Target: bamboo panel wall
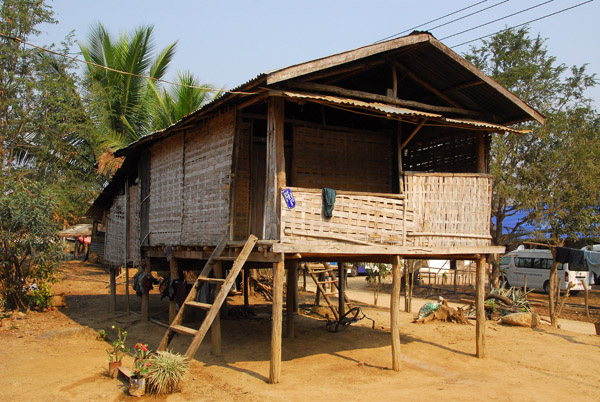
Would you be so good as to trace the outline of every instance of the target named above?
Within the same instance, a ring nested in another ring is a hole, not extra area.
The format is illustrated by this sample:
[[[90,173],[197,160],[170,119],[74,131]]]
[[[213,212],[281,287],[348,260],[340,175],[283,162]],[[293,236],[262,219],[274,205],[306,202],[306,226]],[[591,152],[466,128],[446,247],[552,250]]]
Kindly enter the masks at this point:
[[[134,266],[139,266],[141,262],[140,247],[140,185],[134,185],[129,187],[127,213],[129,219],[128,228],[128,261],[132,262]]]
[[[122,266],[125,262],[125,246],[126,242],[125,233],[125,195],[119,195],[115,197],[112,205],[108,211],[106,217],[106,232],[104,246],[104,261],[110,265],[117,266]]]
[[[322,243],[327,240],[343,241],[355,244],[380,245],[407,245],[411,242],[410,238],[405,238],[404,233],[414,231],[414,217],[411,210],[404,211],[405,201],[400,195],[350,192],[337,191],[332,219],[325,219],[322,214],[322,195],[320,189],[294,188],[292,190],[297,205],[292,209],[287,208],[285,201],[281,202],[282,231],[281,236],[282,241],[287,242],[299,241],[306,242],[312,241]]]
[[[187,245],[196,245],[217,244],[219,240],[229,234],[230,188],[231,180],[232,158],[236,113],[232,111],[212,119],[207,123],[200,126],[192,131],[186,133],[185,148],[185,181],[182,199],[184,203],[181,237],[178,244]]]
[[[181,229],[183,192],[183,134],[177,134],[156,144],[151,147],[149,217],[150,245],[171,244],[179,244]]]
[[[479,174],[423,173],[405,172],[405,192],[407,199],[407,208],[414,212],[415,233],[408,233],[416,246],[486,246],[491,245],[490,226],[492,187],[492,179],[490,175]]]
[[[341,190],[387,193],[392,193],[393,151],[394,147],[390,135],[386,134],[347,132],[327,130],[319,128],[296,126],[294,130],[293,147],[293,159],[292,182],[294,186],[305,188],[316,188],[329,187]]]

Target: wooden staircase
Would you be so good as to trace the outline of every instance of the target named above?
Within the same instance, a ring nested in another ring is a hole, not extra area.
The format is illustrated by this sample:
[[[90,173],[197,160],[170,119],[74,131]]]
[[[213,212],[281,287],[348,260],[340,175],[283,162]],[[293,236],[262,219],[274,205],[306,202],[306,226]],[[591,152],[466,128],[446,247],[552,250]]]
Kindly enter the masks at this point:
[[[313,280],[317,288],[317,301],[319,293],[322,294],[336,321],[339,320],[339,314],[338,310],[330,300],[329,296],[335,295],[339,295],[339,287],[338,278],[335,274],[337,267],[332,267],[326,263],[307,263],[303,265]],[[349,310],[352,306],[346,295],[344,293],[344,301]],[[332,292],[326,292],[326,286],[331,284]],[[334,287],[336,291],[332,291]]]
[[[179,310],[163,337],[157,350],[166,350],[168,346],[175,334],[180,334],[193,337],[193,338],[185,354],[191,359],[195,354],[201,343],[206,335],[233,285],[235,280],[253,249],[258,239],[255,235],[250,235],[239,254],[235,258],[233,265],[229,273],[225,279],[215,278],[209,277],[217,261],[229,259],[230,258],[221,256],[227,245],[227,240],[222,240],[217,246],[211,255]],[[182,325],[185,308],[195,308],[207,310],[206,315],[199,329],[190,328]],[[218,291],[212,304],[199,302],[195,301],[198,288],[203,283],[220,285]]]

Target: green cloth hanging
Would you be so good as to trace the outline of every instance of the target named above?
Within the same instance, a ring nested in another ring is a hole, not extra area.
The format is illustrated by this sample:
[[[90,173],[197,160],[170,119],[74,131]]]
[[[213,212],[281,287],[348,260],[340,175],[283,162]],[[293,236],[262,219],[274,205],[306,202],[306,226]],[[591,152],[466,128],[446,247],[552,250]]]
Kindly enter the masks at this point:
[[[322,193],[323,215],[327,218],[331,218],[334,207],[336,194],[336,190],[331,188],[322,188]]]

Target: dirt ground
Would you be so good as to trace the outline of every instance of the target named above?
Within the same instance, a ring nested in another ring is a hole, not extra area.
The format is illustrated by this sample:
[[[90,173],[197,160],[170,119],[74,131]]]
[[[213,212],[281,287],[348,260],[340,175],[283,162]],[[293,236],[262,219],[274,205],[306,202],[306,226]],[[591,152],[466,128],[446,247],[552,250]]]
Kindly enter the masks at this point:
[[[408,398],[413,401],[495,400],[512,401],[565,400],[600,401],[600,336],[584,335],[561,330],[507,327],[491,321],[486,324],[486,358],[475,359],[475,327],[444,323],[412,324],[412,314],[401,313],[402,368],[401,372],[392,372],[388,309],[365,307],[364,312],[377,322],[374,330],[366,319],[339,333],[328,333],[323,321],[306,314],[311,306],[301,305],[294,339],[283,338],[282,382],[276,385],[268,384],[270,331],[269,304],[263,303],[253,308],[257,315],[249,318],[222,319],[223,351],[219,356],[210,355],[210,343],[207,339],[196,354],[189,377],[181,392],[159,399],[147,395],[141,399],[177,401],[290,401],[331,400],[358,401],[367,400],[388,401]],[[0,401],[59,401],[134,400],[127,393],[126,381],[107,378],[106,342],[96,340],[96,332],[116,324],[129,331],[128,346],[141,341],[155,348],[166,329],[153,323],[141,323],[138,316],[125,314],[126,303],[123,284],[118,287],[118,315],[108,313],[108,274],[99,266],[73,262],[65,265],[63,281],[55,288],[66,293],[67,308],[11,315],[2,319],[0,330],[0,349],[5,357],[0,360]],[[156,289],[151,292],[151,314],[160,319],[165,319],[168,302],[160,299]],[[177,351],[184,352],[187,338],[179,337],[170,345]],[[139,311],[140,299],[134,295],[130,297],[131,311]],[[311,300],[311,294],[305,294],[303,300]]]

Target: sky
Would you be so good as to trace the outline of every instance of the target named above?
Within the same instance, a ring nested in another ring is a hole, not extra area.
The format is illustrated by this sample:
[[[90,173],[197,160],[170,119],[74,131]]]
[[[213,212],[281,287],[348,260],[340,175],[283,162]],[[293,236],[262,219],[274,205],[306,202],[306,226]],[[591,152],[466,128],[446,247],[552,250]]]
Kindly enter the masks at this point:
[[[434,22],[420,26],[418,30],[427,30],[459,54],[467,53],[470,45],[454,46],[570,7],[587,0],[373,0],[223,0],[219,1],[165,0],[56,0],[47,2],[53,7],[58,24],[41,26],[42,34],[30,41],[38,45],[58,43],[72,30],[76,40],[85,41],[92,25],[100,21],[114,36],[146,24],[154,25],[156,47],[160,49],[177,41],[177,51],[166,79],[174,79],[177,71],[190,70],[203,82],[220,88],[231,89],[265,72],[368,45],[387,37],[415,27],[445,15],[476,4],[480,4]],[[547,39],[549,53],[568,66],[588,63],[588,73],[600,74],[600,0],[596,0],[576,8],[530,24],[530,32]],[[530,7],[534,9],[450,38],[446,37]],[[600,106],[600,87],[586,93]],[[488,7],[492,8],[441,27],[437,26]],[[471,43],[479,46],[481,41]]]

